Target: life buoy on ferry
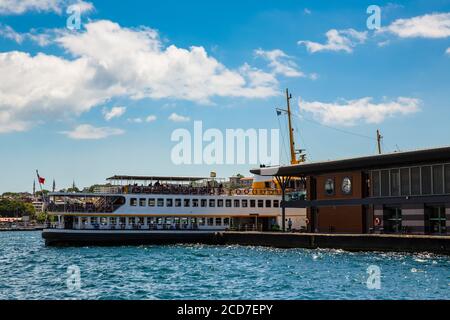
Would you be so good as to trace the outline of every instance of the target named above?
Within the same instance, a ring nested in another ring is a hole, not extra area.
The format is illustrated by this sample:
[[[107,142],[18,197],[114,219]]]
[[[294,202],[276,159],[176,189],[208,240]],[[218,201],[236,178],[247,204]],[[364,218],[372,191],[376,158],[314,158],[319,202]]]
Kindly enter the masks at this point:
[[[381,224],[381,219],[377,217],[374,219],[374,222],[375,226],[380,226]]]
[[[306,218],[305,221],[306,225],[309,225],[310,222],[308,218]]]
[[[238,189],[234,192],[238,195],[242,194],[241,193],[241,190],[239,189]]]
[[[244,192],[244,194],[249,194],[249,190],[247,189],[245,189]]]
[[[252,193],[253,195],[257,195],[258,194],[258,190],[254,189],[252,189]]]

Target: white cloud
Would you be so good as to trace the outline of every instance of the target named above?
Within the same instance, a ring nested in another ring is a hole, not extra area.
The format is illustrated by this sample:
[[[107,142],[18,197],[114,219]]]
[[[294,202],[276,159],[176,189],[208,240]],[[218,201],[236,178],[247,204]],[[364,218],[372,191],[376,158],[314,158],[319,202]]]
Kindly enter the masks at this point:
[[[415,113],[419,111],[420,102],[418,99],[410,98],[400,97],[393,101],[385,101],[377,104],[372,102],[373,99],[369,97],[359,99],[346,101],[342,103],[326,103],[317,101],[313,102],[299,101],[301,110],[311,113],[315,119],[325,124],[349,126],[364,123],[374,124],[383,122],[386,118],[401,115],[406,115]]]
[[[146,117],[145,121],[149,123],[152,122],[156,121],[157,119],[158,118],[154,115],[150,115]]]
[[[143,123],[143,119],[141,118],[130,118],[126,121],[133,123]]]
[[[450,47],[446,50],[446,54],[450,55]]]
[[[277,49],[269,51],[266,51],[258,48],[255,52],[256,56],[262,57],[269,62],[269,66],[274,74],[279,74],[283,75],[287,77],[301,77],[305,75],[302,72],[298,70],[298,65],[291,59],[293,58],[286,54],[281,50]]]
[[[190,118],[185,116],[179,115],[175,113],[172,113],[169,117],[168,119],[171,121],[176,122],[189,122],[190,120]]]
[[[78,140],[94,140],[103,139],[111,136],[124,134],[124,130],[115,128],[105,127],[95,127],[91,125],[87,124],[83,124],[78,126],[74,129],[75,130],[62,132],[62,133],[67,135],[70,138]]]
[[[73,33],[66,30],[54,31],[54,42],[65,49],[72,59],[41,53],[34,56],[27,53],[15,51],[0,53],[0,120],[0,128],[2,132],[10,131],[14,128],[29,128],[32,123],[46,117],[53,119],[76,116],[116,97],[127,97],[133,99],[149,98],[154,99],[168,98],[193,101],[199,103],[209,103],[213,97],[229,97],[264,98],[278,95],[278,81],[269,73],[250,67],[231,70],[212,57],[208,55],[203,47],[179,48],[173,45],[165,48],[160,40],[157,31],[143,27],[137,29],[123,28],[109,20],[86,23],[84,32]]]
[[[364,43],[367,38],[367,32],[360,32],[353,29],[349,29],[341,30],[331,29],[326,33],[327,41],[325,44],[309,41],[298,41],[298,45],[305,45],[308,51],[312,53],[323,51],[344,51],[348,53],[352,52],[354,47],[358,44]]]
[[[24,38],[25,37],[21,34],[17,32],[11,27],[7,25],[5,26],[0,24],[0,37],[1,37],[12,40],[20,44],[21,43],[23,42]]]
[[[51,37],[52,37],[50,33],[55,31],[50,30],[46,30],[46,31],[39,34],[37,30],[33,29],[29,32],[25,33],[20,33],[15,31],[11,26],[5,25],[0,24],[0,37],[6,38],[16,42],[16,43],[21,44],[26,40],[28,40],[36,43],[40,46],[44,46],[48,45],[51,41]]]
[[[17,15],[32,11],[37,12],[53,12],[59,14],[61,14],[64,10],[66,8],[73,5],[78,5],[82,12],[92,11],[94,7],[92,3],[79,0],[13,0],[0,0],[0,14],[7,15]]]
[[[406,19],[398,19],[386,27],[382,28],[379,32],[388,32],[396,35],[402,38],[415,38],[419,37],[424,38],[445,38],[450,36],[450,13],[433,13]]]
[[[123,107],[117,106],[112,108],[111,109],[111,110],[104,109],[103,112],[104,118],[106,121],[110,121],[111,119],[121,117],[126,111],[126,107]]]
[[[311,15],[312,13],[310,9],[306,8],[305,7],[304,12],[306,15]]]

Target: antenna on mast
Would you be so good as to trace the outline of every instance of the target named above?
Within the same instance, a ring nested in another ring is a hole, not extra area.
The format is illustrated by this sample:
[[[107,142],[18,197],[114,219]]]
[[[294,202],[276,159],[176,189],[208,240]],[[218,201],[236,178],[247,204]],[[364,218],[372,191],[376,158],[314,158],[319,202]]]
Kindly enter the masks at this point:
[[[282,111],[283,112],[287,113],[288,119],[289,139],[291,162],[290,160],[291,165],[295,165],[300,163],[305,162],[306,155],[301,152],[306,151],[302,149],[295,149],[294,130],[292,126],[292,116],[290,104],[290,100],[292,99],[292,94],[290,94],[288,89],[286,89],[286,93],[287,109],[281,109],[277,108],[277,114],[280,115]],[[297,158],[297,155],[299,155],[299,158]]]
[[[381,146],[381,141],[383,138],[384,137],[380,134],[380,130],[378,128],[377,133],[377,140],[378,152],[381,156],[382,153]]]

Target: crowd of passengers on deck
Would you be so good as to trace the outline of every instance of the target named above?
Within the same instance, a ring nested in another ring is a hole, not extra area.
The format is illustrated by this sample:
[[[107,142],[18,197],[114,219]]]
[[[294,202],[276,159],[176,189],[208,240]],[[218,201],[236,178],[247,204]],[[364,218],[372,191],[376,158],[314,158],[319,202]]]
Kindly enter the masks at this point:
[[[209,181],[206,186],[199,186],[187,185],[177,184],[179,185],[171,184],[162,184],[158,181],[153,184],[151,183],[146,186],[142,185],[140,186],[137,184],[125,186],[122,187],[122,193],[147,194],[197,194],[204,195],[209,194],[213,195],[224,194],[225,190],[222,183],[217,186],[212,186]]]

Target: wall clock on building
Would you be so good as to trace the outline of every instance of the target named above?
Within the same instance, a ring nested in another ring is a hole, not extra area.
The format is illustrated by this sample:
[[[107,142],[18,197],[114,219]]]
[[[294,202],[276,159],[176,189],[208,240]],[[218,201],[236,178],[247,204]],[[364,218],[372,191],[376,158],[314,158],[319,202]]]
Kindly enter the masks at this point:
[[[325,191],[327,195],[333,195],[334,193],[334,180],[332,179],[327,179],[325,183]]]
[[[342,182],[342,192],[345,194],[350,194],[352,191],[352,182],[350,178],[349,177],[345,177]]]

